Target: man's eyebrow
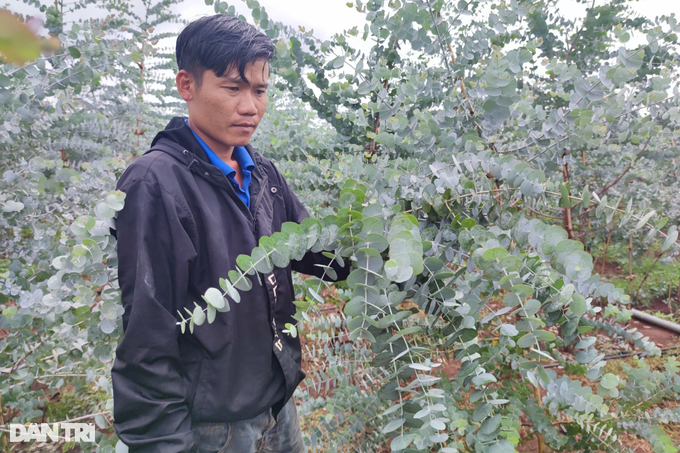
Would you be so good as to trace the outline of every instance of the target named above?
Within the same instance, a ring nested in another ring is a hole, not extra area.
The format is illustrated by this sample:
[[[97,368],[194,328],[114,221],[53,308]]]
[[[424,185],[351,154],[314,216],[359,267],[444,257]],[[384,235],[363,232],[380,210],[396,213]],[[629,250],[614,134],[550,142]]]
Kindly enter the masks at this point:
[[[236,83],[243,82],[243,79],[240,77],[230,77],[225,75],[221,77],[221,78],[228,82]]]
[[[244,82],[242,78],[240,77],[234,77],[222,76],[223,79],[228,82],[235,83],[239,83]],[[255,87],[260,88],[268,88],[268,83],[261,83],[263,84],[259,84]]]

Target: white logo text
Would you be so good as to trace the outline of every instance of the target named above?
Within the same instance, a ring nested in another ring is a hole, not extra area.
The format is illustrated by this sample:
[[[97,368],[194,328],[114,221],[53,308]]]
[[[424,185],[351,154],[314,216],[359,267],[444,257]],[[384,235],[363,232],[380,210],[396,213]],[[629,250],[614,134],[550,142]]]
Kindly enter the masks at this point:
[[[84,442],[95,442],[95,433],[94,424],[82,423],[52,423],[54,424],[42,423],[38,424],[32,423],[27,425],[21,424],[10,424],[10,442],[25,442],[33,440],[40,442],[46,442],[48,438],[52,441],[56,441],[63,439],[67,441]],[[64,436],[59,436],[63,429]]]

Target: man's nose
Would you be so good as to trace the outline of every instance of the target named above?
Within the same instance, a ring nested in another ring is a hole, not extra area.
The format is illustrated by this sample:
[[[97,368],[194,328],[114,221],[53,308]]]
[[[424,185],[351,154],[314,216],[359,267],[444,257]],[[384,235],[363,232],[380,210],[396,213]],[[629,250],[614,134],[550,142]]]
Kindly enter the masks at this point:
[[[238,113],[242,115],[256,115],[258,111],[253,98],[253,94],[246,90],[240,98],[237,110]]]

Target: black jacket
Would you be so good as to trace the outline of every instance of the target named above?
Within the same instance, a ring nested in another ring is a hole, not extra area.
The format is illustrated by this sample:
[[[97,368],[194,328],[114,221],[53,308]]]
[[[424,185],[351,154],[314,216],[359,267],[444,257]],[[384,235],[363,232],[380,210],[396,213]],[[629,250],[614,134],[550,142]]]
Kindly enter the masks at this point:
[[[275,417],[305,376],[301,369],[301,351],[299,339],[280,332],[295,312],[291,270],[320,276],[322,269],[314,264],[329,264],[330,260],[319,253],[307,253],[302,261],[293,261],[287,269],[277,268],[270,274],[250,277],[253,285],[238,304],[230,299],[230,312],[219,312],[213,323],[196,326],[193,334],[180,332],[178,310],[187,316],[184,306],[193,311],[195,301],[202,307],[207,306],[201,297],[209,287],[219,288],[219,279],[236,267],[236,256],[252,252],[260,237],[277,232],[285,221],[300,222],[309,215],[273,164],[247,146],[255,164],[250,188],[251,206],[250,211],[234,190],[224,173],[212,164],[182,117],[175,117],[154,139],[149,151],[128,166],[116,187],[126,193],[125,206],[117,215],[115,231],[119,263],[119,281],[124,309],[123,320],[124,335],[117,349],[112,372],[115,431],[132,452],[157,453],[186,453],[193,445],[192,422],[228,422],[252,418],[272,407]],[[339,267],[334,261],[333,266],[341,280],[347,276],[349,266]]]

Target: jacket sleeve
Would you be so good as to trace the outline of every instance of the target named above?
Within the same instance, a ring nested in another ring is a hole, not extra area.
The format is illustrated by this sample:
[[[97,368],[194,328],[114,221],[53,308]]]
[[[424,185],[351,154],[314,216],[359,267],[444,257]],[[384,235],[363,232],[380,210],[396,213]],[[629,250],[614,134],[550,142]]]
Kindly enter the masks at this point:
[[[346,279],[351,270],[351,265],[347,260],[343,260],[344,265],[342,266],[334,259],[330,259],[321,252],[307,252],[300,261],[291,261],[291,269],[297,272],[322,278],[327,281],[342,281]],[[284,190],[284,195],[288,217],[288,221],[299,223],[310,216],[307,210],[290,188],[281,174],[275,167]],[[337,273],[337,278],[333,279],[324,274],[324,268],[317,266],[317,264],[331,267]]]
[[[115,429],[122,442],[128,446],[130,453],[173,453],[188,452],[194,443],[178,342],[180,329],[177,323],[177,309],[182,307],[188,293],[189,266],[196,253],[190,234],[195,227],[186,207],[181,205],[155,181],[136,179],[119,185],[126,196],[124,207],[118,214],[116,224],[117,247],[119,264],[119,281],[124,309],[123,320],[123,336],[116,350],[116,356],[112,371]]]

